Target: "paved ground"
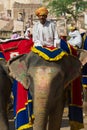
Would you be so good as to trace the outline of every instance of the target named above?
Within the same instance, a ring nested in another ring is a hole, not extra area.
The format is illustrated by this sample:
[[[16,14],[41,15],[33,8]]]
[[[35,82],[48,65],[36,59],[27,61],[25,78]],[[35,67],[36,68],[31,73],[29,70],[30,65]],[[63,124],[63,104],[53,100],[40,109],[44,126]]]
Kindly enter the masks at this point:
[[[61,129],[62,130],[70,130],[69,122],[68,117],[68,115],[67,117],[68,113],[67,108],[63,110],[65,111],[64,112],[62,120]],[[13,113],[11,111],[9,114],[9,122],[10,126],[9,130],[15,130],[13,118]],[[87,116],[84,116],[84,124],[85,128],[83,129],[80,130],[87,130]],[[31,130],[33,129],[29,129],[27,130]]]

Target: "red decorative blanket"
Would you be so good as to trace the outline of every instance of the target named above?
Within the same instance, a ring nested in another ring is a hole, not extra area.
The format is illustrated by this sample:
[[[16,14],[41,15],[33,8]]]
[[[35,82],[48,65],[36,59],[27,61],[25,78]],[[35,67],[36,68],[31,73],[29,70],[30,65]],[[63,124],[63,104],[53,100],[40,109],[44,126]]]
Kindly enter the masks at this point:
[[[0,52],[1,50],[4,56],[7,61],[14,56],[21,54],[24,54],[30,52],[32,45],[33,47],[33,43],[32,39],[29,39],[22,38],[18,39],[5,41],[1,43],[0,44]]]

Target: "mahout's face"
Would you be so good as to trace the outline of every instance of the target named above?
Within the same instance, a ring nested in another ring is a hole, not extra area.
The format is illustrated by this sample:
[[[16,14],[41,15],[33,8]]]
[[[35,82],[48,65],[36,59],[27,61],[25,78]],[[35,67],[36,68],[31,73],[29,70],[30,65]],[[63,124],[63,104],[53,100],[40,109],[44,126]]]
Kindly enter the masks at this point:
[[[39,15],[38,17],[40,21],[40,23],[44,24],[46,21],[47,15]]]

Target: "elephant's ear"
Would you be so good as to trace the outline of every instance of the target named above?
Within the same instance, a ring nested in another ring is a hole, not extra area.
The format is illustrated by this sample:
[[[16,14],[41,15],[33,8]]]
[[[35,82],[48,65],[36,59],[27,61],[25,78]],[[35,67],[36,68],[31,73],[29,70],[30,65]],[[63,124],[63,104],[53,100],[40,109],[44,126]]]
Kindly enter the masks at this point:
[[[85,65],[87,62],[87,50],[79,49],[77,51],[79,60],[81,61],[82,65]]]
[[[10,59],[8,63],[7,64],[7,65],[9,69],[9,75],[18,81],[23,84],[23,85],[27,90],[29,88],[28,84],[27,75],[27,66],[25,60],[27,55],[21,55],[11,60]]]
[[[63,67],[65,74],[65,76],[64,81],[65,79],[64,83],[65,87],[72,81],[77,78],[77,77],[81,75],[81,67],[82,65],[78,58],[71,55],[70,55],[64,60],[66,61],[62,64],[64,64],[64,69]]]

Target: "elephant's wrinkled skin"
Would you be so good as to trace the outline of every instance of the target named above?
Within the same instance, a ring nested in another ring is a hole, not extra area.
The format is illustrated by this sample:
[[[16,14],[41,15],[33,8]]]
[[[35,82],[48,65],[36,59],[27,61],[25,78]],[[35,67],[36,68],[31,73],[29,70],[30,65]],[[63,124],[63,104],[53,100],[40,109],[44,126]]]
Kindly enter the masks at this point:
[[[78,59],[73,56],[69,55],[70,56],[65,56],[61,59],[59,61],[53,62],[46,61],[42,58],[32,52],[27,55],[20,56],[19,58],[15,58],[14,60],[9,62],[9,68],[12,76],[18,80],[24,85],[26,89],[27,89],[29,86],[33,97],[34,103],[34,111],[35,119],[34,126],[34,130],[46,130],[47,124],[48,120],[49,122],[48,129],[51,130],[59,130],[60,128],[62,117],[64,105],[64,87],[67,86],[70,81],[74,79],[80,75],[81,73],[81,63]],[[17,67],[20,66],[19,68]]]
[[[7,107],[10,95],[12,82],[11,81],[9,78],[8,74],[7,73],[6,63],[4,59],[1,59],[0,62],[0,130],[9,130],[8,120],[7,115]]]

